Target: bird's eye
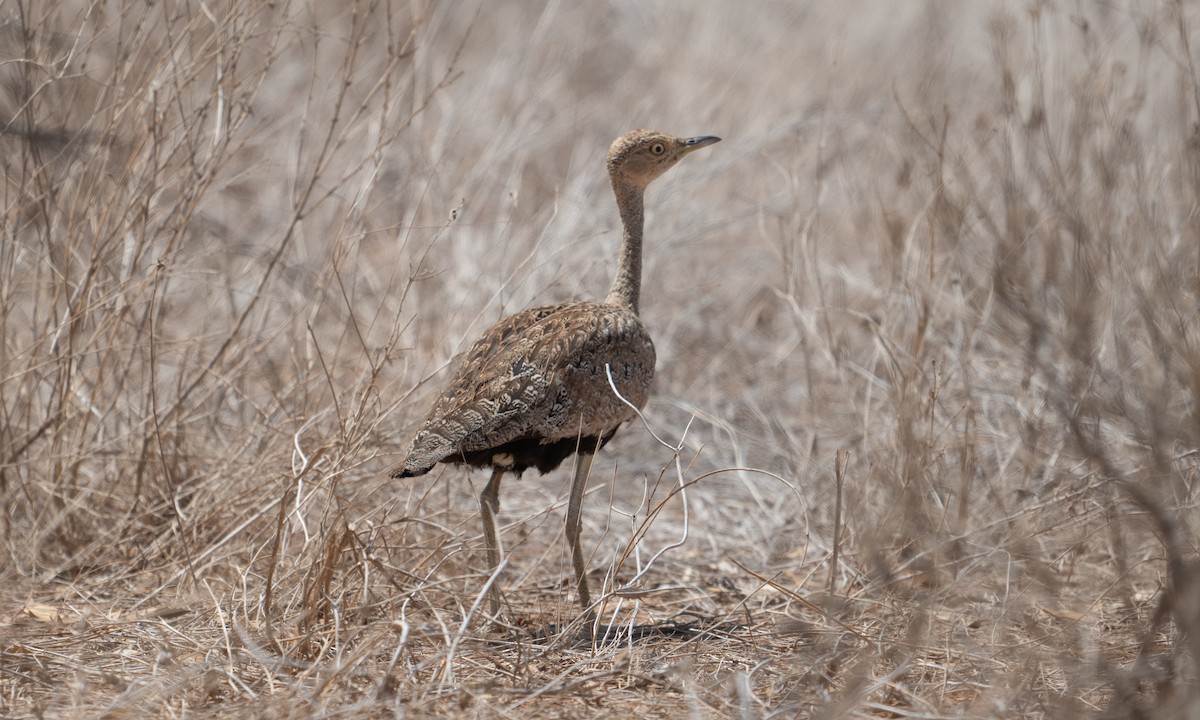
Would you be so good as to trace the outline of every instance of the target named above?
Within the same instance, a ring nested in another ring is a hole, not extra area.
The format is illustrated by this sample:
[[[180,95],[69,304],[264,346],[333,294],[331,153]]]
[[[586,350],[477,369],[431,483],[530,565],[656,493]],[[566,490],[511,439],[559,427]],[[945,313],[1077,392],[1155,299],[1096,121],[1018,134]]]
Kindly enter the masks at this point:
[[[662,155],[665,151],[665,146],[661,143],[655,142],[650,148],[652,154],[657,156]]]

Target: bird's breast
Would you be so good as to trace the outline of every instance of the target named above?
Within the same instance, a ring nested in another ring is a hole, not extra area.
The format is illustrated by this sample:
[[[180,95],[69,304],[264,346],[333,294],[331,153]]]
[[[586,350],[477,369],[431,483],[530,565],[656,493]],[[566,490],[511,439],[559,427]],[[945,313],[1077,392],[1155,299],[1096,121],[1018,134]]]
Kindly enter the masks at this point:
[[[636,415],[634,408],[641,409],[648,400],[654,377],[655,355],[653,344],[639,325],[635,328],[623,328],[621,332],[593,334],[588,342],[578,349],[557,375],[545,429],[547,436],[578,435],[604,435]]]

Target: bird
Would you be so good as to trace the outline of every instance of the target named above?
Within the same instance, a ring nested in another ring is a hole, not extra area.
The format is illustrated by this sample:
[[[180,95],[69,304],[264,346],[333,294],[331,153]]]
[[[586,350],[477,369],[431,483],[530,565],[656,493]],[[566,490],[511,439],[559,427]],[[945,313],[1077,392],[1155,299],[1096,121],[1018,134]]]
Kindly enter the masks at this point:
[[[585,300],[522,310],[495,323],[476,340],[422,422],[403,461],[392,468],[392,479],[422,476],[440,462],[491,469],[491,475],[479,498],[488,563],[494,573],[501,561],[502,549],[496,526],[502,477],[534,468],[544,474],[557,468],[572,454],[577,458],[569,494],[565,532],[570,547],[578,600],[585,614],[594,613],[580,541],[581,505],[594,455],[611,440],[621,425],[636,416],[649,398],[657,358],[650,335],[639,317],[645,188],[689,153],[720,141],[716,136],[677,137],[656,131],[636,130],[615,139],[607,153],[606,165],[623,228],[615,276],[603,302]],[[493,617],[500,616],[500,597],[495,581],[487,588]],[[609,373],[620,396],[610,386]]]

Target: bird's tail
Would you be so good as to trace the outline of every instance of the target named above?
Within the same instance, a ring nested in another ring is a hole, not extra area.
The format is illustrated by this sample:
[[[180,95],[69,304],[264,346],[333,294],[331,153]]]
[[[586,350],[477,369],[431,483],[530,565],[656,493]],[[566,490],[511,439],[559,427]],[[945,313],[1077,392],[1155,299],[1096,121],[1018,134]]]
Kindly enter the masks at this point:
[[[426,474],[432,467],[435,463],[426,463],[414,462],[413,454],[410,453],[408,458],[392,467],[388,474],[390,478],[397,479],[417,477]]]
[[[389,474],[392,479],[416,477],[423,475],[430,471],[437,463],[449,455],[452,448],[446,439],[442,434],[424,429],[414,439],[412,447],[404,460],[392,468]]]

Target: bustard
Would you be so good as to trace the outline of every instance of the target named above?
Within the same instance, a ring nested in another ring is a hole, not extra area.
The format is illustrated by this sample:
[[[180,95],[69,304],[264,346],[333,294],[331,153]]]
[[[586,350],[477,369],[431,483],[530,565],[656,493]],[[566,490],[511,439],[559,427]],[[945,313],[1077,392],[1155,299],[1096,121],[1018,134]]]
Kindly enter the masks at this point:
[[[611,391],[606,365],[621,396],[640,409],[647,400],[655,368],[655,348],[638,315],[641,273],[644,193],[647,186],[689,152],[720,141],[714,136],[682,138],[639,129],[614,140],[607,157],[607,166],[624,228],[615,278],[603,303],[585,301],[528,309],[498,321],[477,340],[419,428],[406,459],[392,470],[394,479],[423,475],[440,462],[492,468],[492,474],[479,499],[489,563],[494,571],[502,555],[496,527],[501,479],[507,473],[519,474],[533,466],[543,473],[553,470],[572,454],[578,454],[566,515],[566,529],[581,607],[590,613],[591,600],[580,542],[580,508],[594,454],[612,438],[621,424],[635,416],[634,410]],[[489,591],[492,613],[499,613],[500,597],[494,583]]]

